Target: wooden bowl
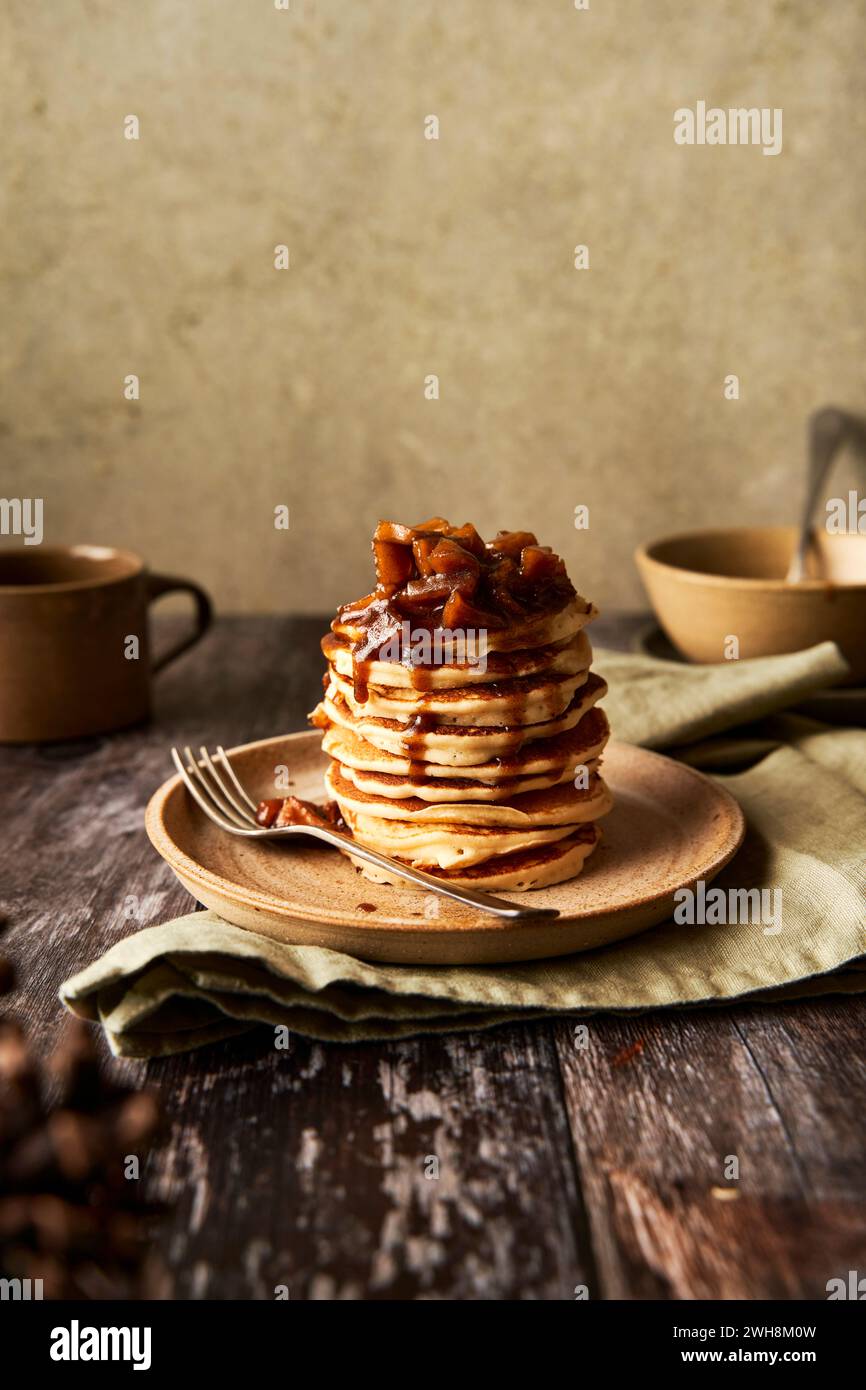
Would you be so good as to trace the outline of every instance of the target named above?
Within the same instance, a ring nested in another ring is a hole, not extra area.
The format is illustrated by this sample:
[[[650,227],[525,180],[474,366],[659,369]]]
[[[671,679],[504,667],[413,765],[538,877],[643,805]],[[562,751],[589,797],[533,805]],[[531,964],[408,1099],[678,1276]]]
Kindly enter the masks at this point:
[[[738,638],[740,659],[802,650],[829,639],[837,644],[852,668],[847,684],[866,682],[866,535],[833,535],[817,531],[808,557],[808,578],[799,584],[788,584],[785,577],[797,538],[796,527],[757,527],[704,530],[661,539],[637,549],[634,558],[657,618],[671,642],[684,657],[699,664],[725,661],[730,637]]]

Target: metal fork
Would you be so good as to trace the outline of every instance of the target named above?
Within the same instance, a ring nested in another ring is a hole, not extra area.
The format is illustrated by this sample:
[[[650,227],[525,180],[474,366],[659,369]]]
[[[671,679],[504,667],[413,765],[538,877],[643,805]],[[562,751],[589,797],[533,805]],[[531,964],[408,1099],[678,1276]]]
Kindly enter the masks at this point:
[[[171,755],[178,772],[190,794],[207,817],[227,833],[255,839],[275,839],[295,835],[312,837],[334,846],[350,849],[354,857],[386,869],[415,885],[507,920],[558,917],[558,909],[517,905],[480,890],[452,885],[432,875],[385,856],[354,840],[352,836],[333,829],[304,824],[267,828],[260,826],[255,819],[257,806],[242,785],[222,746],[218,746],[213,758],[205,747],[201,747],[198,761],[188,746],[184,748],[185,764],[176,748],[172,748]]]

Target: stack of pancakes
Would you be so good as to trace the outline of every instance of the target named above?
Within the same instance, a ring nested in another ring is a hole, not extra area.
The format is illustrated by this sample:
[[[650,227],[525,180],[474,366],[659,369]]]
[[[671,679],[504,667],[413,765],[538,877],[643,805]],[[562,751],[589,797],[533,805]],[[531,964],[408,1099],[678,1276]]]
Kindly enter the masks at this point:
[[[438,518],[412,529],[381,522],[375,543],[379,587],[368,599],[342,609],[321,645],[328,663],[324,697],[310,718],[323,732],[323,748],[331,757],[325,785],[356,840],[449,881],[493,889],[524,890],[560,882],[577,875],[601,837],[596,823],[611,807],[611,797],[598,768],[609,733],[606,716],[595,704],[606,692],[605,682],[591,671],[592,650],[584,629],[597,611],[573,590],[560,560],[527,533],[503,533],[486,546],[471,527],[455,528]],[[454,631],[453,615],[477,619],[471,641],[444,646],[445,660],[418,662],[418,634]],[[367,878],[401,882],[374,866],[355,861]],[[478,559],[478,569],[460,570],[462,545]],[[409,547],[407,558],[382,553],[397,544]]]

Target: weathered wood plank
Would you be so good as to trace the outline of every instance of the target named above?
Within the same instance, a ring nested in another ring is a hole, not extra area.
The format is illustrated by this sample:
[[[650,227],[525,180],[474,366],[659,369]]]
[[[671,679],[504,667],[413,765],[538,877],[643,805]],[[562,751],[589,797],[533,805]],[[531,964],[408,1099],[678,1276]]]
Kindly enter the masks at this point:
[[[277,1052],[266,1035],[150,1066],[150,1076],[160,1082],[172,1122],[171,1140],[153,1166],[152,1192],[177,1202],[168,1249],[177,1297],[273,1298],[276,1285],[285,1284],[296,1298],[569,1298],[575,1284],[594,1282],[580,1242],[581,1215],[559,1089],[557,1063],[546,1027],[376,1045],[328,1048],[296,1038],[290,1054]]]
[[[812,1298],[825,1296],[826,1280],[866,1263],[866,1211],[862,1199],[866,1145],[858,1118],[866,1098],[866,1072],[857,1042],[866,1014],[866,1000],[843,1001],[588,1019],[589,1046],[581,1050],[567,1024],[556,1024],[556,1042],[565,1082],[566,1100],[604,1297],[656,1298]],[[730,1178],[732,1158],[737,1160],[739,1178]]]
[[[866,1127],[861,1120],[866,1110],[866,1050],[863,1045],[866,998],[842,998],[734,1011],[733,1022],[764,1084],[768,1099],[776,1111],[801,1172],[804,1192],[819,1200],[863,1203],[866,1184]]]

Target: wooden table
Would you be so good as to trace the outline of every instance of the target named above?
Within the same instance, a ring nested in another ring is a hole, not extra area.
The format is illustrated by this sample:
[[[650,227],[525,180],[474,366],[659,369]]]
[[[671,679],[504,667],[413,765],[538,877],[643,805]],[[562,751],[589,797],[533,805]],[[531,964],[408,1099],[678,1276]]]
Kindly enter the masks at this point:
[[[119,1072],[159,1087],[169,1122],[166,1140],[149,1156],[148,1194],[171,1204],[159,1238],[177,1298],[270,1299],[277,1284],[288,1284],[292,1298],[572,1299],[581,1284],[593,1298],[824,1297],[827,1279],[866,1269],[866,997],[592,1018],[587,1049],[575,1046],[574,1019],[382,1044],[327,1046],[296,1039],[290,1056],[273,1048],[271,1031],[146,1066],[113,1063]],[[47,1050],[61,1023],[58,983],[132,930],[191,910],[192,901],[150,847],[141,824],[149,793],[170,773],[167,750],[172,743],[241,742],[300,728],[320,689],[319,619],[224,619],[198,648],[160,678],[156,718],[151,727],[75,744],[0,750],[0,900],[11,918],[4,948],[18,965],[21,990],[11,1001]],[[600,622],[592,634],[597,644],[629,645],[635,621]],[[739,1158],[739,1183],[724,1177],[728,1154]],[[424,1176],[429,1154],[439,1158],[439,1180]]]

